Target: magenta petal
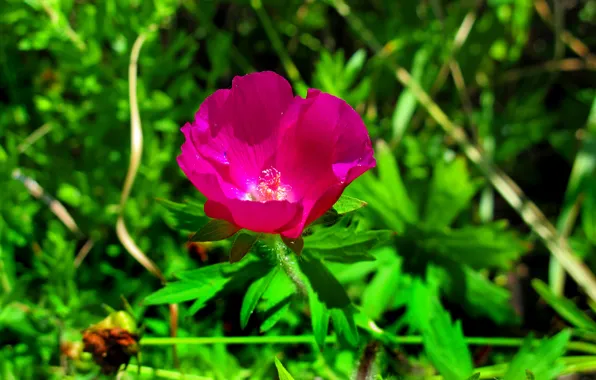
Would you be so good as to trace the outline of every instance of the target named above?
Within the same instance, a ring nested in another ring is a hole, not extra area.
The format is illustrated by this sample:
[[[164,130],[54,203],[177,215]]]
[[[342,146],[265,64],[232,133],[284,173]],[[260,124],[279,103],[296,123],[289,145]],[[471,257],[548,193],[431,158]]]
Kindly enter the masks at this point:
[[[234,78],[231,90],[219,90],[205,100],[196,114],[194,122],[181,128],[186,140],[177,161],[188,178],[206,197],[205,211],[208,216],[229,221],[242,228],[264,233],[278,233],[290,238],[299,238],[305,226],[324,214],[335,202],[350,182],[375,165],[371,143],[366,128],[359,115],[346,103],[340,99],[313,89],[308,91],[307,98],[293,97],[291,87],[285,79],[272,72],[262,72]]]
[[[266,233],[278,233],[280,229],[292,222],[301,218],[301,208],[300,204],[283,201],[257,202],[234,199],[229,199],[221,203],[213,201],[208,201],[205,205],[205,212],[207,216],[219,219],[223,219],[242,227],[252,231]]]
[[[284,114],[293,100],[293,94],[290,84],[282,77],[272,72],[262,72],[234,78],[232,86],[232,95],[228,103],[230,130],[226,131],[226,136],[228,143],[228,157],[230,161],[231,169],[238,181],[244,183],[258,177],[260,173],[270,165],[275,156],[280,122]]]

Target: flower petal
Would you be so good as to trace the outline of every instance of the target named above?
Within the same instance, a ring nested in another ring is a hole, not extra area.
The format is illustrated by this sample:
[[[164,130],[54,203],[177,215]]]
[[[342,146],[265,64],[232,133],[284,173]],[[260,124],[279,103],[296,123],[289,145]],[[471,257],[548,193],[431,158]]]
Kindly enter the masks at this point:
[[[255,232],[270,233],[277,233],[285,226],[289,224],[293,225],[300,221],[302,213],[302,207],[297,203],[291,203],[287,201],[272,201],[264,202],[244,201],[236,199],[229,199],[222,202],[218,202],[209,200],[205,205],[205,212],[207,216],[219,219],[223,219],[242,227]]]

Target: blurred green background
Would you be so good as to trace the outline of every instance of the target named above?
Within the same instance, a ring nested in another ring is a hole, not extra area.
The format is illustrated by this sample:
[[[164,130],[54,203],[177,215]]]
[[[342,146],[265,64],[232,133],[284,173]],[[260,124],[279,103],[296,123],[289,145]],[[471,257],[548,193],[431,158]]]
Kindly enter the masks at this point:
[[[596,0],[559,1],[527,0],[318,1],[2,0],[0,10],[0,379],[93,378],[101,375],[87,354],[80,354],[81,331],[109,315],[102,305],[122,310],[126,298],[146,337],[168,337],[172,330],[172,314],[168,305],[152,306],[142,301],[163,285],[122,246],[115,229],[131,152],[130,108],[128,67],[133,43],[143,33],[147,38],[139,55],[137,92],[144,142],[140,167],[123,215],[132,238],[169,281],[177,273],[227,261],[230,243],[188,244],[189,236],[200,227],[202,198],[178,168],[175,159],[184,138],[178,129],[191,118],[204,98],[217,89],[229,87],[234,76],[269,69],[288,77],[299,95],[312,86],[345,99],[362,115],[375,145],[378,168],[357,180],[346,192],[369,203],[350,218],[357,231],[392,230],[393,238],[346,256],[342,248],[333,254],[320,254],[342,298],[348,295],[360,328],[359,341],[331,343],[322,351],[308,338],[313,334],[309,301],[295,295],[264,334],[259,331],[267,318],[257,309],[244,330],[238,319],[246,287],[241,285],[206,291],[205,306],[189,311],[192,303],[179,304],[177,337],[220,337],[216,344],[144,345],[141,338],[141,378],[252,379],[277,379],[276,355],[295,379],[349,379],[372,360],[379,378],[463,379],[480,367],[481,378],[525,379],[527,369],[538,379],[555,378],[558,374],[596,371],[596,306],[576,282],[565,275],[535,231],[490,183],[485,172],[467,158],[455,131],[438,116],[436,107],[418,102],[426,93],[481,151],[482,157],[508,174],[568,241],[574,253],[589,269],[596,270]],[[225,337],[270,337],[266,344],[229,344]],[[540,345],[522,345],[523,337],[548,337],[559,334]],[[61,203],[79,228],[69,228],[54,199]],[[123,378],[136,378],[139,363],[134,359]],[[404,69],[421,88],[404,85]],[[327,234],[340,237],[343,225]]]

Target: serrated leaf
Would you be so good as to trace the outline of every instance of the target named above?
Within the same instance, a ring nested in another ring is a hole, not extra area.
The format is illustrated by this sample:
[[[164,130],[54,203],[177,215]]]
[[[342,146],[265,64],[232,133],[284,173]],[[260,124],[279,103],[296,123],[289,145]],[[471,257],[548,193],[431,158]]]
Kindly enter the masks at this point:
[[[596,322],[589,317],[584,313],[571,301],[563,297],[558,297],[549,289],[547,285],[538,279],[533,279],[532,285],[542,298],[563,318],[576,327],[590,331],[596,332]]]
[[[343,194],[334,205],[333,209],[337,211],[338,214],[345,214],[359,209],[367,205],[365,201]]]
[[[425,351],[433,364],[445,380],[459,380],[468,378],[473,370],[473,364],[471,354],[465,341],[460,322],[458,321],[452,324],[451,319],[448,312],[444,310],[440,304],[436,301],[430,322],[429,329],[423,331],[423,341]]]
[[[499,268],[506,269],[523,254],[527,251],[528,245],[523,243],[514,233],[506,229],[502,223],[493,223],[488,225],[478,226],[469,226],[459,229],[446,229],[426,234],[419,242],[428,252],[440,254],[445,257],[476,269],[493,268]]]
[[[241,328],[244,329],[247,325],[249,319],[262,296],[269,286],[279,270],[279,268],[275,266],[267,275],[260,278],[253,282],[248,289],[243,300],[240,312],[240,316]]]
[[[204,242],[217,241],[226,239],[232,236],[241,229],[240,228],[224,220],[215,219],[211,219],[207,224],[202,227],[191,239],[193,241]]]
[[[204,302],[212,298],[222,289],[229,279],[224,277],[217,277],[204,282],[194,282],[180,281],[169,283],[163,288],[145,298],[144,303],[147,305],[151,305],[173,303],[178,303],[186,301],[199,299]]]
[[[305,259],[299,262],[300,268],[308,280],[310,285],[309,292],[309,301],[312,307],[311,314],[315,336],[317,342],[321,348],[326,336],[329,317],[333,320],[334,328],[338,335],[338,338],[344,340],[351,345],[356,345],[358,340],[358,334],[354,320],[354,316],[353,307],[344,288],[322,262],[315,258],[305,256]]]
[[[453,221],[470,203],[470,201],[478,189],[478,185],[471,180],[467,167],[466,162],[463,158],[457,158],[451,162],[439,161],[435,167],[429,190],[427,201],[425,207],[424,221],[427,226],[436,229],[440,229],[450,225]]]
[[[452,263],[448,265],[440,266],[434,264],[429,266],[427,277],[431,274],[440,277],[440,288],[452,303],[454,302],[464,307],[467,313],[472,316],[485,316],[489,317],[498,324],[514,324],[519,322],[519,318],[516,314],[512,306],[510,291],[493,283],[479,272],[473,269],[468,266]]]
[[[178,203],[163,199],[155,199],[159,204],[169,212],[164,217],[166,222],[171,228],[189,231],[196,231],[196,229],[207,221],[207,218],[204,213],[202,204],[189,202],[185,203]]]
[[[358,226],[354,222],[349,226],[341,222],[331,227],[316,229],[313,234],[304,238],[306,250],[315,256],[328,261],[347,263],[362,261],[374,261],[374,257],[367,252],[378,244],[389,239],[394,233],[386,230],[378,231],[358,231]]]
[[[258,239],[258,235],[247,233],[239,233],[234,242],[230,251],[230,263],[235,263],[239,261],[249,252],[253,245]]]
[[[279,380],[294,380],[294,379],[291,375],[284,367],[277,357],[275,357],[275,365],[277,369],[278,373]]]
[[[525,380],[526,376],[525,371],[531,371],[536,378],[541,379],[554,379],[561,373],[564,367],[558,360],[565,352],[566,348],[571,336],[571,332],[567,330],[561,332],[552,338],[543,340],[536,346],[532,341],[532,337],[528,337],[524,342],[520,350],[514,357],[503,379],[504,380]]]

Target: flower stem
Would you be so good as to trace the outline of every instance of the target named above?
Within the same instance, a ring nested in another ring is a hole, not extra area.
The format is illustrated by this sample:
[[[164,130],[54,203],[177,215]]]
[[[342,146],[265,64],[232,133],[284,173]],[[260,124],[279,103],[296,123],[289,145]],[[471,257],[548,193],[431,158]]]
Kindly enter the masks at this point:
[[[314,335],[296,335],[294,336],[257,336],[235,337],[178,337],[174,338],[168,337],[145,337],[139,342],[143,346],[152,346],[186,344],[187,345],[208,345],[215,344],[238,345],[263,344],[311,344],[315,342]],[[522,345],[524,338],[478,337],[467,337],[465,340],[467,344],[477,346],[517,347]],[[382,341],[398,345],[415,345],[422,344],[423,340],[421,336],[394,336],[385,333],[386,337]],[[594,354],[596,355],[596,345],[584,342],[570,342],[566,345],[568,350]],[[333,343],[337,342],[336,336],[328,336],[325,341],[328,343]]]
[[[294,283],[299,294],[306,297],[308,294],[307,287],[301,277],[301,273],[294,255],[282,241],[278,236],[276,238],[272,245],[276,258],[276,260],[282,269],[287,275],[290,280]]]
[[[147,375],[152,376],[156,378],[169,379],[201,380],[214,380],[210,377],[198,376],[199,375],[184,374],[180,372],[169,370],[159,369],[155,369],[150,367],[144,366],[138,366],[133,364],[129,364],[126,369],[127,372],[132,373],[139,373],[142,375]]]

